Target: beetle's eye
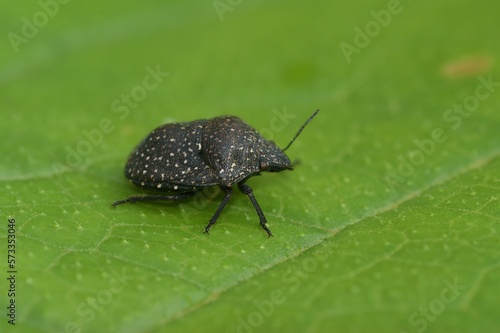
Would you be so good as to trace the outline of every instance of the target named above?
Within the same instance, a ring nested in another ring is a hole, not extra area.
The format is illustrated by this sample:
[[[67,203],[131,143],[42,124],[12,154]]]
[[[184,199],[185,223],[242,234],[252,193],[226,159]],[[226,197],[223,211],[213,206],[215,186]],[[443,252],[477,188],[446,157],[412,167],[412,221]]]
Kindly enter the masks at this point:
[[[261,171],[265,171],[269,169],[269,163],[267,162],[262,162],[261,160],[260,165],[260,169]]]

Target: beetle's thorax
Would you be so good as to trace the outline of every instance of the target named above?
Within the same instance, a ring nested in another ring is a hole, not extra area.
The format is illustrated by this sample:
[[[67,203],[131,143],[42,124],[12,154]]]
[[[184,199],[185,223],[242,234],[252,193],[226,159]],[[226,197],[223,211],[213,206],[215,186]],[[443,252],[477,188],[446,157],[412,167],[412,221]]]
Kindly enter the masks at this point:
[[[245,123],[240,118],[229,116],[211,118],[203,128],[202,143],[202,149],[204,158],[220,179],[221,185],[231,186],[247,178],[251,175],[259,172],[259,147],[263,138],[256,131]]]

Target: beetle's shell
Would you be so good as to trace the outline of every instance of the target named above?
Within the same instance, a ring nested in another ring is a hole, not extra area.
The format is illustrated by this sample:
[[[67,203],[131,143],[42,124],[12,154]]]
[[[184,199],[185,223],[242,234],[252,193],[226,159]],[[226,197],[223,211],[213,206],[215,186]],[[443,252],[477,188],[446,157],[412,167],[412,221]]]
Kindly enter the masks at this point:
[[[125,169],[125,176],[135,184],[146,189],[178,192],[198,190],[202,187],[217,185],[231,186],[259,172],[260,150],[268,142],[254,129],[237,117],[229,116],[224,116],[205,120],[200,120],[187,123],[175,123],[162,125],[154,130],[137,146],[128,159]]]

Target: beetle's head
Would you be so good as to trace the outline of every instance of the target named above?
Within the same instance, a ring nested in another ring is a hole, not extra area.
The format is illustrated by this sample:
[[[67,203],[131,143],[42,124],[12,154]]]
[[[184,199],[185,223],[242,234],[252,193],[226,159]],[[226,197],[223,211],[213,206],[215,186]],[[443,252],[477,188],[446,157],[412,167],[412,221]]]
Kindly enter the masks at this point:
[[[265,141],[261,148],[259,161],[260,165],[260,171],[277,172],[287,169],[290,170],[294,170],[289,159],[285,152],[292,144],[295,140],[300,134],[305,127],[316,115],[319,111],[319,108],[310,116],[298,131],[289,143],[283,150],[278,147],[273,141]]]
[[[273,172],[277,172],[282,171],[286,169],[293,170],[290,160],[286,154],[272,141],[268,141],[264,144],[264,148],[260,150],[260,156],[259,161],[260,167],[260,171]]]

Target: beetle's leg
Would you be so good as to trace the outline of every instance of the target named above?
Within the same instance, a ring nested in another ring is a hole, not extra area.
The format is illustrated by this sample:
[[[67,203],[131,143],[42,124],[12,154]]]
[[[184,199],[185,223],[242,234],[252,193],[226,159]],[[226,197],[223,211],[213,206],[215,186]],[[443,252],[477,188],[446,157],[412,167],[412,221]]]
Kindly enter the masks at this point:
[[[267,232],[268,236],[269,237],[274,236],[273,235],[269,228],[266,226],[267,220],[254,195],[251,187],[244,183],[238,183],[238,187],[240,191],[248,196],[252,203],[258,215],[260,220],[260,224],[265,231]]]
[[[232,188],[230,187],[222,187],[221,185],[221,189],[225,191],[225,196],[214,214],[205,228],[205,233],[209,234],[208,233],[210,229],[216,222],[218,218],[230,199],[232,195]]]
[[[114,202],[112,205],[114,207],[121,204],[128,203],[132,203],[140,201],[175,201],[180,200],[191,197],[191,196],[195,195],[196,192],[184,192],[186,193],[182,193],[170,195],[154,195],[140,196],[136,196],[130,197],[126,199]]]

